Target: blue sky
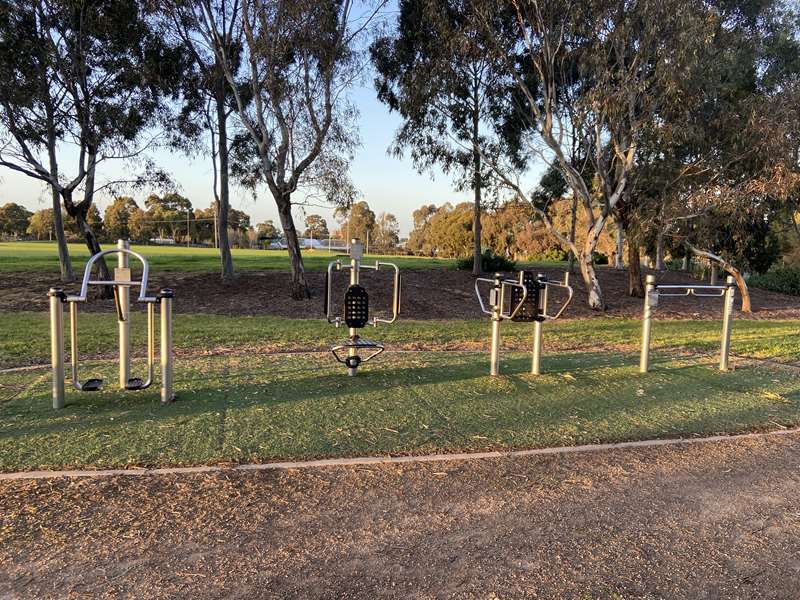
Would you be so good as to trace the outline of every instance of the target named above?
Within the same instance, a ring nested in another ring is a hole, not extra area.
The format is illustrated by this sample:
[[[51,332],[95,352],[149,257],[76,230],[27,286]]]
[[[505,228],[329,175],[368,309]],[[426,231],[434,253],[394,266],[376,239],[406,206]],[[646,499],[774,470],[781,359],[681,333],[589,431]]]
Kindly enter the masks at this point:
[[[352,100],[360,111],[359,122],[361,145],[356,151],[351,167],[351,178],[374,212],[388,211],[397,216],[403,236],[407,234],[410,227],[412,211],[422,204],[467,201],[471,198],[469,192],[453,192],[451,179],[440,172],[419,175],[409,158],[399,159],[388,155],[387,151],[400,121],[398,116],[390,113],[375,97],[370,80],[352,90]],[[209,205],[213,196],[212,186],[213,176],[210,160],[202,155],[193,160],[173,151],[158,151],[153,155],[159,164],[171,173],[181,192],[189,198],[194,206],[203,208]],[[0,173],[0,203],[13,202],[25,205],[30,211],[50,207],[49,191],[37,181],[3,169]],[[277,211],[268,190],[262,190],[255,200],[248,191],[234,190],[232,194],[232,206],[251,215],[253,224],[269,219],[277,220]],[[309,207],[304,209],[309,213],[322,214],[333,226],[332,209]],[[101,196],[97,202],[101,212],[109,202],[110,196]],[[63,160],[63,171],[67,176],[70,171],[70,160]],[[299,208],[294,211],[300,225],[302,221],[303,210]],[[140,205],[147,193],[142,193],[134,197]]]

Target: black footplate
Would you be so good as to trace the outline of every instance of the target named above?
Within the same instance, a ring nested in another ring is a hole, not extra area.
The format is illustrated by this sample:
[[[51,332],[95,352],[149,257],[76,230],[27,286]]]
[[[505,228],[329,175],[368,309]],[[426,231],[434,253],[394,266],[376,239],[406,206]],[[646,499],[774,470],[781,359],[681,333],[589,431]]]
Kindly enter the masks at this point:
[[[103,383],[103,379],[93,378],[85,381],[81,386],[81,391],[85,391],[90,392],[99,391],[102,387]]]
[[[144,381],[140,378],[129,378],[125,386],[125,389],[130,391],[139,390],[144,387]]]
[[[347,326],[353,328],[363,328],[368,324],[369,318],[369,308],[368,295],[365,289],[359,285],[351,285],[346,292],[344,302],[344,319]]]

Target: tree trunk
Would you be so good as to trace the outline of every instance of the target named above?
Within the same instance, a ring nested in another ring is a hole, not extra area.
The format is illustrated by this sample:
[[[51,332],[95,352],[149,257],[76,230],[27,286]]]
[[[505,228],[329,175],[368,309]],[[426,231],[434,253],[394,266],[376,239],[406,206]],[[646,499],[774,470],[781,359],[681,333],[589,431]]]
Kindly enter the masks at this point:
[[[577,216],[577,212],[578,198],[577,194],[573,191],[572,197],[571,220],[570,235],[569,239],[573,246],[576,238]],[[569,261],[568,268],[569,272],[572,272],[574,268],[576,257],[574,253],[570,248],[568,260]]]
[[[624,244],[625,240],[623,222],[619,219],[615,219],[616,233],[616,251],[614,268],[620,270],[625,268],[623,257],[624,251]]]
[[[660,272],[665,271],[664,252],[664,248],[665,242],[663,233],[659,232],[657,236],[656,251],[655,269]]]
[[[311,297],[305,277],[304,267],[302,259],[299,238],[292,218],[290,196],[287,192],[276,199],[280,219],[286,240],[288,252],[291,264],[292,275],[291,286],[291,297],[296,300],[303,300]]]
[[[473,219],[473,235],[474,239],[473,254],[473,266],[472,273],[475,277],[482,273],[481,238],[481,190],[482,186],[481,165],[481,156],[479,146],[479,128],[480,118],[479,107],[476,107],[473,111],[472,133],[473,153],[472,161],[473,165],[473,186],[474,196]]]
[[[597,277],[593,262],[593,255],[606,218],[601,216],[601,222],[593,225],[589,231],[581,255],[577,257],[582,276],[588,292],[588,304],[592,310],[602,311],[605,310],[605,305],[601,287]]]
[[[220,185],[219,196],[216,203],[216,226],[219,233],[219,247],[221,262],[221,279],[226,282],[231,281],[234,277],[234,269],[228,236],[229,196],[229,167],[227,129],[227,116],[225,110],[225,80],[223,75],[220,82],[216,100],[218,135],[218,148]]]
[[[701,250],[693,246],[687,242],[686,247],[693,253],[698,256],[706,258],[717,263],[727,272],[734,277],[738,288],[742,297],[742,306],[741,311],[744,313],[752,313],[750,294],[746,283],[740,272],[732,264],[721,257],[708,251]]]
[[[628,250],[628,254],[629,292],[629,296],[633,297],[644,298],[644,290],[641,273],[640,254],[640,250],[637,244],[632,244],[629,239]]]
[[[61,211],[60,195],[56,187],[51,185],[54,227],[57,243],[62,282],[75,282],[75,276],[68,250]],[[47,141],[50,175],[54,181],[58,181],[58,167],[56,151],[56,135],[52,112],[48,105],[46,118],[48,123]]]

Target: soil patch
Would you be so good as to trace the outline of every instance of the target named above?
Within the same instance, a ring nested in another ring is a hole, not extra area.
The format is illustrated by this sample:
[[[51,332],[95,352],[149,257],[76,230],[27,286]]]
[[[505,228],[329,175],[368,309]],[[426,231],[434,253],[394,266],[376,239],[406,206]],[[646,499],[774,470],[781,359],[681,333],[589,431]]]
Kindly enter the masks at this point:
[[[0,482],[0,596],[27,598],[73,597],[318,598],[797,598],[800,594],[800,477],[796,469],[800,453],[800,435],[742,440],[692,446],[622,450],[587,455],[511,458],[426,464],[346,467],[265,472]]]
[[[151,284],[152,290],[168,286],[176,291],[175,312],[231,315],[268,315],[297,318],[322,318],[325,274],[318,272],[306,273],[313,298],[297,302],[288,297],[288,273],[272,271],[259,272],[242,272],[232,284],[224,285],[215,274],[156,274]],[[474,291],[474,279],[469,272],[437,269],[425,270],[405,269],[403,273],[402,302],[402,317],[412,319],[456,319],[477,318],[481,316]],[[48,310],[47,288],[58,285],[57,275],[37,273],[4,273],[0,279],[0,311]],[[598,272],[608,306],[605,316],[640,318],[643,300],[627,296],[627,272],[602,267]],[[772,319],[800,318],[800,298],[752,288],[753,315],[737,314],[737,318]],[[694,298],[671,298],[662,300],[658,310],[659,318],[705,319],[721,317],[722,299]],[[370,295],[371,311],[387,312],[391,304],[389,289],[391,276],[389,272],[363,272],[362,281]],[[586,318],[598,315],[586,304],[586,291],[579,274],[573,274],[572,279],[576,297],[564,318]],[[341,310],[340,300],[346,286],[347,273],[336,273],[333,297],[337,300],[336,311]],[[658,275],[659,281],[676,283],[694,281],[685,273],[671,272]],[[114,304],[109,300],[99,300],[87,304],[82,310],[111,311]],[[544,268],[538,270],[553,278],[561,278],[564,271]],[[63,286],[70,293],[76,293],[78,285]]]

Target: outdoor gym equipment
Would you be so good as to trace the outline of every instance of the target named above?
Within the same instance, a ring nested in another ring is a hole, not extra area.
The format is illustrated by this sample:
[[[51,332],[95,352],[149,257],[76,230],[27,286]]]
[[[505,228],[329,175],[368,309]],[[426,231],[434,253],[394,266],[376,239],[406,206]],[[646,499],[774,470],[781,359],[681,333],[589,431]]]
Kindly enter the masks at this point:
[[[392,263],[376,261],[374,265],[362,265],[363,246],[359,239],[352,239],[349,253],[350,265],[342,264],[341,258],[330,262],[326,273],[324,307],[327,320],[338,328],[344,323],[349,329],[349,339],[335,346],[331,350],[336,360],[348,367],[348,375],[355,376],[358,367],[384,351],[385,347],[381,344],[360,337],[357,331],[371,323],[375,328],[380,323],[392,324],[397,320],[400,310],[401,281],[398,266]],[[394,269],[392,300],[392,315],[389,319],[374,317],[370,320],[368,292],[359,283],[361,269],[373,269],[379,272],[381,265]],[[343,309],[343,316],[334,316],[332,302],[333,269],[339,270],[350,269],[350,284],[344,296]],[[366,356],[361,356],[361,351],[366,352]]]
[[[131,250],[127,241],[119,240],[116,248],[103,251],[92,256],[86,264],[80,292],[77,296],[68,296],[61,288],[50,288],[48,294],[50,302],[51,355],[53,380],[52,389],[53,409],[62,409],[65,404],[65,369],[63,309],[64,304],[69,304],[70,320],[71,383],[76,390],[87,392],[97,391],[102,388],[103,380],[95,378],[79,381],[78,331],[77,327],[78,303],[87,302],[89,285],[111,286],[113,290],[118,323],[119,357],[119,387],[123,390],[142,390],[150,387],[153,381],[155,358],[155,306],[160,305],[160,333],[161,403],[173,401],[172,310],[173,290],[163,288],[157,296],[147,296],[149,268],[147,260],[140,254]],[[147,309],[147,378],[131,377],[130,287],[139,287],[139,293],[135,301],[146,304]],[[92,267],[102,256],[117,253],[118,264],[112,281],[91,280]],[[136,258],[142,263],[142,275],[139,281],[132,280],[129,265],[129,255]]]
[[[719,371],[725,371],[729,370],[729,355],[735,291],[735,281],[733,277],[728,276],[724,285],[671,284],[672,285],[657,284],[654,275],[647,275],[646,280],[646,289],[643,316],[642,342],[640,360],[640,373],[646,373],[649,369],[649,357],[653,311],[658,305],[660,297],[681,297],[685,296],[706,297],[719,297],[724,298],[723,307],[723,325],[720,356]]]
[[[545,320],[556,320],[563,314],[573,297],[573,290],[569,283],[569,273],[565,273],[563,281],[548,280],[544,274],[535,275],[529,271],[521,271],[516,279],[505,278],[501,273],[496,273],[493,278],[477,278],[475,282],[475,290],[482,312],[491,316],[492,324],[491,354],[490,361],[490,374],[496,377],[499,373],[500,324],[504,319],[519,322],[534,322],[534,341],[531,372],[535,375],[541,375],[542,325]],[[555,314],[548,313],[548,291],[551,286],[567,290],[567,297]],[[484,301],[481,284],[490,284],[489,290],[488,307]]]

